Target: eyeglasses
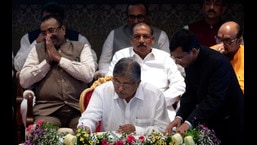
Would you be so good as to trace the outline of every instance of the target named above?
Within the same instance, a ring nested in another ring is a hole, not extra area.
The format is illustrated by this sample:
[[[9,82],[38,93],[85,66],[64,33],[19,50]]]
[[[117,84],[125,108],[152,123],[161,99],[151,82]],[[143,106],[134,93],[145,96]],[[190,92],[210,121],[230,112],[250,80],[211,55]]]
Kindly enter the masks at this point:
[[[179,57],[170,56],[172,57],[170,58],[172,58],[176,61],[177,61],[181,62],[185,56],[186,55]]]
[[[126,83],[121,83],[117,80],[114,79],[112,80],[114,87],[118,87],[122,86],[124,89],[128,89],[132,87],[135,83],[134,82],[132,83],[124,82]]]
[[[60,27],[54,28],[49,28],[45,31],[41,31],[41,35],[46,36],[48,34],[46,33],[52,34],[56,32],[57,32],[58,29],[61,28],[62,25],[58,26]]]
[[[140,34],[134,34],[132,37],[136,40],[140,40],[141,38],[141,37],[145,40],[149,40],[150,39],[152,35],[148,34],[138,35]]]
[[[215,40],[218,45],[219,43],[223,42],[223,44],[228,45],[230,45],[238,39],[236,38],[232,39],[228,38],[223,39],[219,38],[221,37],[215,36]]]
[[[184,53],[179,56],[176,56],[176,57],[172,55],[171,54],[171,58],[172,58],[176,61],[180,62],[183,61],[184,58],[189,55],[190,56],[193,54],[192,51],[191,49],[190,52],[182,52]],[[200,49],[197,49],[198,52]]]
[[[128,15],[128,19],[131,21],[133,21],[137,18],[138,21],[144,21],[145,17],[144,15]]]

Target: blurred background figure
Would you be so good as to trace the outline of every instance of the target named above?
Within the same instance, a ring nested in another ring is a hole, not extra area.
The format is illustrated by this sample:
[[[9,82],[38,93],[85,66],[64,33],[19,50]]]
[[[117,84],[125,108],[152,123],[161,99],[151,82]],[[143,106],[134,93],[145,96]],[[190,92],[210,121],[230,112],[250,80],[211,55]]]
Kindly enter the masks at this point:
[[[225,12],[227,8],[227,5],[226,0],[203,0],[202,10],[203,14],[204,17],[201,20],[193,22],[183,27],[190,30],[196,35],[196,36],[199,41],[200,44],[209,47],[216,44],[215,37],[215,36],[217,33],[219,28],[224,22],[222,19],[222,17]]]

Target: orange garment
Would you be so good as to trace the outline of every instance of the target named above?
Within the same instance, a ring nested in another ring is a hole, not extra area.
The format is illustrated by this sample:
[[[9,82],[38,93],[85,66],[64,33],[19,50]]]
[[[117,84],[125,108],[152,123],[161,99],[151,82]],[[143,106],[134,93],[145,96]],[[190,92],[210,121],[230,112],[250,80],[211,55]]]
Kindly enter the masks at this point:
[[[240,86],[244,94],[244,45],[240,45],[240,47],[237,52],[234,56],[233,60],[230,61],[233,67],[235,72]]]
[[[234,56],[233,60],[230,61],[230,62],[232,65],[235,72],[240,86],[244,94],[244,45],[241,44],[237,52]],[[215,49],[216,47],[214,46],[216,45],[212,46],[209,48]]]

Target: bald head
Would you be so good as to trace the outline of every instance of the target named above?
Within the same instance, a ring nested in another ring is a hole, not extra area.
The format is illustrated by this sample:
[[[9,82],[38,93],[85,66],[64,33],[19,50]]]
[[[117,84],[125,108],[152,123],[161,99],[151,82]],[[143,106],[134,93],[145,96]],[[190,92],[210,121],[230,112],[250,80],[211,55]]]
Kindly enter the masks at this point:
[[[218,33],[218,36],[221,36],[223,38],[229,38],[233,39],[236,38],[240,38],[242,34],[242,32],[241,32],[239,24],[233,21],[230,21],[226,22],[220,26]]]
[[[233,21],[228,21],[226,22],[220,26],[218,33],[216,37],[216,42],[219,44],[215,46],[218,47],[220,52],[227,56],[230,60],[232,60],[234,56],[237,52],[240,47],[241,42],[242,44],[243,39],[242,35],[242,31],[240,28],[239,24]],[[222,42],[224,43],[221,43]],[[223,49],[220,49],[221,48]],[[220,51],[221,50],[223,51]]]

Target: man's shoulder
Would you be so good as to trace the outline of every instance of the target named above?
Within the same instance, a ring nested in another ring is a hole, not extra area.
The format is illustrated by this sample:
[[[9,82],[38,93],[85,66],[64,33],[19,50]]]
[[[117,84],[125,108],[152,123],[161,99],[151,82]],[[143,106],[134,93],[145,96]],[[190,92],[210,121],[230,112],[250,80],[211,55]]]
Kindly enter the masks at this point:
[[[219,63],[220,62],[224,63],[224,61],[228,63],[229,65],[230,63],[226,56],[223,54],[209,47],[202,45],[201,44],[200,51],[201,55],[205,57],[202,58],[205,58],[207,60],[211,60],[210,61]],[[207,62],[209,61],[205,61]]]
[[[79,32],[75,30],[67,28],[66,31],[66,32],[79,34]]]
[[[157,96],[163,96],[161,95],[156,95],[158,94],[162,94],[163,92],[151,83],[146,81],[141,80],[140,85],[141,86],[139,86],[144,93],[148,93],[149,94],[148,97],[153,98],[156,100],[160,98],[156,97]]]
[[[196,27],[201,27],[202,25],[206,25],[206,23],[204,19],[199,19],[201,20],[197,20],[192,22],[187,25],[189,28]]]
[[[242,44],[241,43],[239,49],[244,50],[244,45]]]
[[[170,56],[171,55],[167,52],[156,48],[152,48],[153,53],[156,53],[160,55],[168,57],[166,56]]]
[[[27,35],[32,36],[33,35],[34,36],[35,34],[36,38],[41,32],[41,30],[39,29],[38,29],[28,32],[25,34],[23,35],[29,34]]]
[[[74,45],[84,46],[85,44],[82,43],[82,42],[74,40],[66,39],[68,40]]]
[[[156,30],[159,31],[167,33],[164,31],[164,30],[155,26],[151,25],[151,26],[155,32]]]
[[[66,38],[68,38],[68,39],[77,41],[79,38],[78,38],[80,33],[77,31],[70,29],[67,28],[66,31]]]
[[[150,26],[154,29],[163,31],[163,30],[155,26],[152,25]]]
[[[111,30],[114,31],[121,29],[125,29],[129,27],[128,26],[127,24],[123,24]]]
[[[36,40],[38,36],[41,32],[41,30],[40,29],[36,29],[36,30],[31,31],[27,33],[28,35],[28,37],[31,44],[34,40]],[[25,33],[25,35],[26,35],[26,34]]]
[[[167,33],[163,30],[154,26],[151,26],[153,30],[156,41],[157,39],[158,41],[159,37],[161,37],[165,38],[165,36],[168,40],[168,37]]]

